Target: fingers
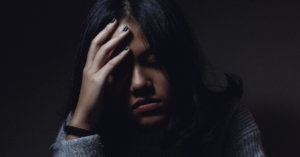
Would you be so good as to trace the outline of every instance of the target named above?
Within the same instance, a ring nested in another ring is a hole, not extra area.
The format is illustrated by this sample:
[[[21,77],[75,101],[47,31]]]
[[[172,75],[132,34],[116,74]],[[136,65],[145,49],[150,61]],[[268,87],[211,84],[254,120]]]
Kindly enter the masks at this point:
[[[95,74],[99,77],[97,78],[102,77],[107,78],[107,77],[111,72],[114,68],[115,67],[120,63],[123,58],[125,58],[126,54],[128,54],[128,53],[130,49],[128,45],[122,52],[109,61],[108,60],[107,64],[100,69],[102,70],[100,70]]]
[[[95,73],[100,69],[101,69],[104,64],[108,58],[109,56],[109,52],[110,52],[117,47],[120,43],[126,36],[129,32],[127,25],[124,30],[126,31],[123,31],[116,37],[110,40],[105,44],[101,46],[101,47],[95,56],[92,64],[90,68],[90,71]]]
[[[102,44],[109,36],[109,35],[113,33],[116,27],[117,21],[116,19],[113,19],[111,23],[110,23],[99,33],[98,34],[92,41],[89,49],[87,58],[85,68],[89,69],[92,64],[94,58],[97,52]]]

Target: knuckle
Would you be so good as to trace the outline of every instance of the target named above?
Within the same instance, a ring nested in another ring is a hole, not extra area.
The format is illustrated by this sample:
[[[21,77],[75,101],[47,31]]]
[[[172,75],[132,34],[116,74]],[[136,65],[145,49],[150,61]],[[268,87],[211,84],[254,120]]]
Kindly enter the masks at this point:
[[[89,69],[87,68],[83,70],[83,75],[87,77],[91,77],[93,73],[89,67]]]
[[[86,67],[84,67],[83,72],[83,74],[87,74],[89,69]]]
[[[92,78],[91,76],[91,80],[92,84],[97,85],[101,85],[105,79],[105,78],[102,73],[102,75],[97,75],[95,74]]]
[[[98,81],[97,77],[94,76],[96,75],[89,75],[84,78],[88,83],[89,81],[89,84],[94,85],[98,83]]]
[[[89,78],[91,79],[90,80],[91,82],[96,84],[96,82],[97,84],[99,79],[97,77],[93,76]]]
[[[120,35],[118,36],[114,39],[115,44],[116,43],[119,43],[122,39],[123,41],[124,35]]]
[[[96,39],[95,38],[91,41],[91,45],[95,45],[96,43]]]
[[[91,45],[97,46],[99,42],[99,41],[96,37],[91,41]]]
[[[112,60],[108,62],[107,65],[107,66],[112,67],[114,67],[116,64],[114,60]]]
[[[108,49],[108,48],[107,44],[105,44],[101,46],[99,50],[102,51],[107,51]]]

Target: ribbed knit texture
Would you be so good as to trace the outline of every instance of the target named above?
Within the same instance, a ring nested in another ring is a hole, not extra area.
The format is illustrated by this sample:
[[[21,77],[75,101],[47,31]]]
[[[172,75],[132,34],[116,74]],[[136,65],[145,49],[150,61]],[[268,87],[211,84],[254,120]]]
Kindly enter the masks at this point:
[[[228,128],[226,141],[225,148],[225,156],[228,157],[265,157],[265,154],[262,147],[260,133],[257,124],[256,124],[252,115],[247,107],[243,105],[239,104],[235,110]]]
[[[225,147],[224,153],[224,157],[266,157],[262,147],[260,135],[257,124],[255,122],[249,110],[246,106],[238,104],[232,112],[233,114],[231,117],[230,123],[226,135]],[[104,157],[102,150],[102,146],[100,140],[100,135],[93,135],[67,141],[64,140],[66,135],[63,130],[64,123],[59,131],[56,141],[51,147],[54,153],[54,157]],[[67,126],[70,121],[72,116],[72,115],[70,114],[67,119]]]
[[[51,145],[50,149],[52,149],[54,153],[54,157],[104,157],[102,150],[103,145],[102,147],[100,140],[100,136],[96,134],[97,135],[93,135],[67,141],[65,140],[66,134],[63,129],[64,125],[63,123],[62,126],[61,126],[55,143]],[[65,125],[69,125],[70,122],[72,117],[72,116],[71,112],[67,118],[67,124]]]

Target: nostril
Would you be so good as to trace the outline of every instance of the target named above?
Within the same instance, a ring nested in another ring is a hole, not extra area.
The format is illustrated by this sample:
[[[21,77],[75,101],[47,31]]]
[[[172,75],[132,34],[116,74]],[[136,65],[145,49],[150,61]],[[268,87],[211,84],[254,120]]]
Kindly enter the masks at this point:
[[[151,80],[144,76],[140,75],[139,76],[135,76],[132,78],[132,82],[131,83],[132,89],[139,89],[147,87],[150,87],[152,84]]]
[[[153,86],[151,81],[146,79],[142,79],[144,80],[139,80],[133,81],[130,87],[130,90],[135,97],[144,97],[153,95],[155,92],[155,90]]]

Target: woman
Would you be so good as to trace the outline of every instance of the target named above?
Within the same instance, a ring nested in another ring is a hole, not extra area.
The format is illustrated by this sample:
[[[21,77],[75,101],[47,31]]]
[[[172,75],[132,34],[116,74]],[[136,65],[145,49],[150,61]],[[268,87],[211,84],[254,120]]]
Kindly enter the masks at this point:
[[[227,75],[228,84],[224,92],[218,92],[207,89],[209,85],[205,84],[205,62],[204,57],[181,12],[174,2],[169,0],[97,0],[86,19],[86,28],[83,34],[78,50],[78,55],[73,77],[73,85],[71,90],[69,107],[66,112],[66,120],[64,130],[62,126],[53,148],[55,156],[156,156],[239,156],[243,157],[258,156],[264,156],[261,144],[259,131],[249,111],[243,105],[236,103],[242,94],[241,82],[235,77]]]

